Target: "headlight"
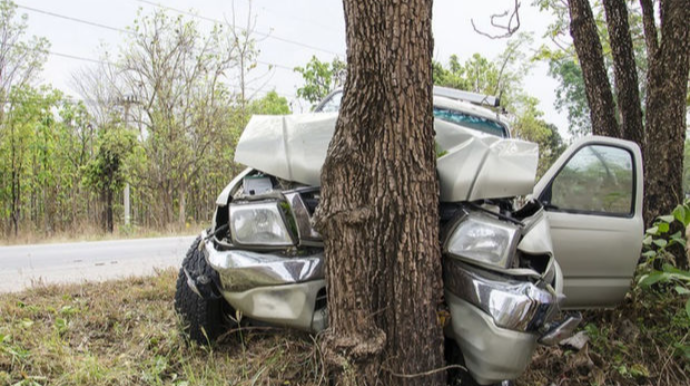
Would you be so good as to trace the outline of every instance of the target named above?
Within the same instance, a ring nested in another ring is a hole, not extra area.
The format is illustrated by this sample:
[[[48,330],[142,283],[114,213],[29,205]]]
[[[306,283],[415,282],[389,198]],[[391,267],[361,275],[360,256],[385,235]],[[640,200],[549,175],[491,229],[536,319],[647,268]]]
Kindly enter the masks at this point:
[[[460,258],[483,264],[504,268],[508,268],[512,263],[519,238],[520,228],[514,224],[496,219],[487,215],[475,212],[467,215],[457,226],[445,244],[445,252]]]
[[[287,228],[283,213],[277,202],[264,202],[260,203],[238,204],[230,204],[230,221],[231,233],[234,243],[241,245],[264,246],[290,246],[294,244],[291,236]]]

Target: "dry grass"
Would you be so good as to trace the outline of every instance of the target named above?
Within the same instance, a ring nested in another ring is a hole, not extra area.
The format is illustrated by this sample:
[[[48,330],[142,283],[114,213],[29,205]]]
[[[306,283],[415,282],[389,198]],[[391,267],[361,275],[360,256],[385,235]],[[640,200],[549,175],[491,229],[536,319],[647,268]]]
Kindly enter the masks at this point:
[[[196,234],[207,225],[193,224],[185,224],[185,226],[171,225],[165,228],[149,228],[138,226],[116,226],[113,233],[107,233],[101,228],[92,224],[83,224],[79,225],[74,225],[72,229],[60,231],[44,232],[28,229],[21,229],[18,236],[8,235],[4,232],[0,232],[0,246],[31,244],[59,243],[79,241],[102,241],[111,240],[164,237],[183,236],[192,235]]]
[[[562,386],[585,385],[614,385],[618,386],[639,385],[677,386],[690,384],[690,320],[684,309],[684,301],[673,292],[659,288],[655,291],[642,291],[638,288],[628,294],[624,304],[613,310],[588,311],[585,315],[584,327],[590,338],[588,345],[578,352],[562,348],[539,348],[528,371],[519,381],[517,385],[555,385]]]
[[[173,310],[173,298],[176,273],[168,269],[151,278],[126,280],[79,286],[53,286],[0,296],[0,385],[260,385],[318,384],[322,378],[317,353],[310,337],[305,334],[259,330],[240,331],[241,338],[234,334],[210,349],[187,344],[179,333],[178,321]]]
[[[94,284],[37,288],[16,294],[0,295],[0,385],[325,385],[319,353],[310,336],[301,333],[267,329],[249,329],[228,337],[210,349],[187,344],[180,335],[178,321],[173,310],[175,271],[166,270],[153,277]],[[592,338],[586,350],[575,352],[560,348],[539,348],[530,370],[519,380],[518,385],[621,385],[689,385],[690,357],[684,357],[681,349],[683,338],[687,348],[690,323],[682,310],[682,303],[669,294],[654,292],[633,292],[619,309],[587,313],[586,329]]]

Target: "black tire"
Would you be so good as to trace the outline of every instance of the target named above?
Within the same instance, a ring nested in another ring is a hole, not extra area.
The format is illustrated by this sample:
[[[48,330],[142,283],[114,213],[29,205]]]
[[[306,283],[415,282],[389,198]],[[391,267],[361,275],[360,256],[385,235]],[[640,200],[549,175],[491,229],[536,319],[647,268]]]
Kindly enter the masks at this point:
[[[185,270],[194,278],[201,276],[212,277],[214,273],[212,268],[207,265],[204,255],[197,249],[201,240],[198,236],[189,249],[183,262],[177,279],[175,299],[175,309],[183,323],[183,331],[190,339],[201,345],[209,345],[215,342],[219,336],[232,327],[224,313],[231,312],[231,308],[223,298],[203,298],[194,292],[187,283],[187,277]]]

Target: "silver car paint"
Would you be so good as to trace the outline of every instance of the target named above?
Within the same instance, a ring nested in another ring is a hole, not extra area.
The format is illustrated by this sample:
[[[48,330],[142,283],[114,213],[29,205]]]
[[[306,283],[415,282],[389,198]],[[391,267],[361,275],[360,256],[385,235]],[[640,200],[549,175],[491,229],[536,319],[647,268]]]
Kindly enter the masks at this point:
[[[243,315],[263,322],[315,332],[322,330],[327,325],[325,309],[314,309],[317,292],[326,287],[323,278],[323,254],[304,257],[284,257],[276,253],[257,253],[241,250],[217,251],[212,241],[206,240],[203,244],[203,252],[208,262],[219,274],[223,285],[221,292],[224,298]],[[478,307],[458,298],[446,288],[446,298],[453,320],[451,329],[447,331],[448,335],[456,340],[462,349],[468,368],[480,382],[489,383],[515,378],[522,372],[534,349],[538,334],[515,331],[526,328],[535,315],[533,305],[541,301],[543,305],[555,302],[545,291],[537,290],[527,282],[497,282],[495,296],[485,297],[489,294],[483,291],[477,301],[487,307],[494,307],[494,311],[504,311],[495,315],[507,328],[498,327],[494,319]],[[551,256],[552,252],[548,240],[548,223],[543,213],[539,212],[527,221],[531,224],[518,246],[520,252]],[[553,274],[540,274],[530,270],[512,268],[498,271],[499,274],[520,277],[530,277],[537,280],[543,277],[555,277],[556,294],[560,294],[562,276],[557,263],[553,262]],[[521,299],[522,293],[527,296],[520,306],[523,311],[517,313],[515,307],[498,304],[495,300]],[[490,280],[480,279],[482,283],[490,284]]]
[[[498,198],[525,195],[532,192],[538,161],[538,145],[517,139],[504,139],[436,119],[434,126],[437,134],[437,144],[448,153],[439,158],[437,167],[441,189],[441,200],[446,202],[469,201],[484,198]],[[280,178],[313,186],[320,186],[320,173],[335,126],[338,113],[321,113],[285,116],[253,116],[242,134],[235,153],[235,161]]]
[[[433,101],[434,107],[439,107],[463,112],[493,121],[506,128],[506,138],[511,136],[509,125],[501,114],[483,106],[494,107],[500,107],[499,98],[491,96],[462,91],[438,86],[433,86]],[[343,89],[336,89],[329,94],[314,108],[313,112],[321,113],[339,111],[340,105],[329,106],[337,110],[327,110],[326,107],[334,97],[338,96],[342,99]]]
[[[551,238],[555,256],[563,270],[564,280],[565,308],[579,308],[614,307],[622,301],[629,288],[640,255],[644,225],[642,214],[643,186],[643,167],[640,149],[635,143],[607,137],[589,136],[575,141],[547,172],[535,187],[533,196],[538,199],[571,157],[586,146],[597,145],[606,145],[628,150],[633,156],[635,191],[632,217],[616,217],[593,214],[569,213],[547,210],[546,215],[550,224]]]
[[[497,327],[491,317],[481,310],[446,290],[445,299],[450,308],[452,328],[448,331],[454,338],[462,350],[466,366],[469,371],[479,384],[486,385],[508,379],[515,379],[521,375],[531,360],[532,354],[537,345],[538,335],[531,333],[515,331]]]
[[[533,221],[518,247],[523,253],[556,255],[564,271],[554,262],[556,293],[566,292],[571,298],[570,304],[577,307],[605,305],[618,301],[628,287],[630,274],[627,269],[634,266],[641,241],[642,166],[638,148],[627,142],[605,138],[591,137],[576,142],[549,171],[534,189],[534,196],[538,197],[571,155],[589,143],[603,143],[625,147],[635,155],[637,193],[633,218],[597,218],[569,213],[545,212],[542,221]],[[505,141],[499,138],[461,131],[443,131],[443,125],[458,130],[457,126],[437,123],[437,140],[441,139],[449,154],[439,159],[440,165],[447,156],[450,171],[454,165],[455,175],[442,174],[443,200],[460,201],[525,194],[526,171],[531,171],[530,192],[534,175],[531,162],[536,166],[536,153],[518,142],[508,142],[492,149],[495,144]],[[251,130],[239,143],[236,160],[279,177],[318,186],[320,169],[335,121],[335,115],[320,114],[301,121],[292,121],[283,117],[258,117],[259,126],[270,127],[269,131]],[[451,334],[462,348],[468,368],[478,382],[484,384],[518,377],[528,364],[539,337],[535,334],[520,332],[497,327],[491,317],[478,308],[446,291],[446,300],[453,316]],[[317,332],[326,325],[322,309],[315,313],[313,306],[316,292],[325,286],[323,280],[301,283],[257,288],[242,292],[222,292],[229,303],[249,316],[264,321]],[[610,248],[610,242],[604,242],[612,231],[625,246],[621,248]],[[235,184],[231,183],[218,200],[218,205],[225,205]],[[504,172],[502,162],[510,159],[522,169]],[[323,126],[331,127],[329,135],[324,135]],[[582,272],[585,276],[577,277],[572,272]],[[487,181],[482,178],[482,169],[486,172]],[[570,237],[573,230],[581,234]],[[460,165],[468,167],[458,171]],[[296,136],[289,135],[295,129]]]
[[[230,197],[235,189],[243,180],[247,175],[254,170],[251,168],[246,168],[240,173],[232,179],[230,183],[224,188],[216,200],[216,204],[221,207],[225,207],[228,203]],[[214,218],[215,221],[215,215]]]
[[[321,331],[325,326],[325,315],[322,310],[315,310],[317,292],[326,286],[325,280],[321,279],[301,283],[258,287],[240,292],[222,291],[222,295],[233,307],[244,315],[253,319],[273,324],[277,326],[289,327],[307,331]]]

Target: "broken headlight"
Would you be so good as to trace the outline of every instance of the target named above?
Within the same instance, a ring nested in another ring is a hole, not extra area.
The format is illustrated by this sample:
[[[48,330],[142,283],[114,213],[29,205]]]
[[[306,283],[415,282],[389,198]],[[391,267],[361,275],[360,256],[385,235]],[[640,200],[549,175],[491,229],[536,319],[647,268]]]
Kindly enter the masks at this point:
[[[236,245],[255,246],[270,246],[275,247],[286,246],[290,246],[294,244],[292,237],[287,227],[283,212],[278,202],[262,202],[256,203],[230,204],[230,229],[233,241]]]
[[[473,212],[464,217],[455,228],[446,242],[444,248],[445,252],[458,258],[483,265],[496,266],[502,268],[507,268],[512,264],[520,234],[520,229],[517,225],[503,221],[482,213]]]

